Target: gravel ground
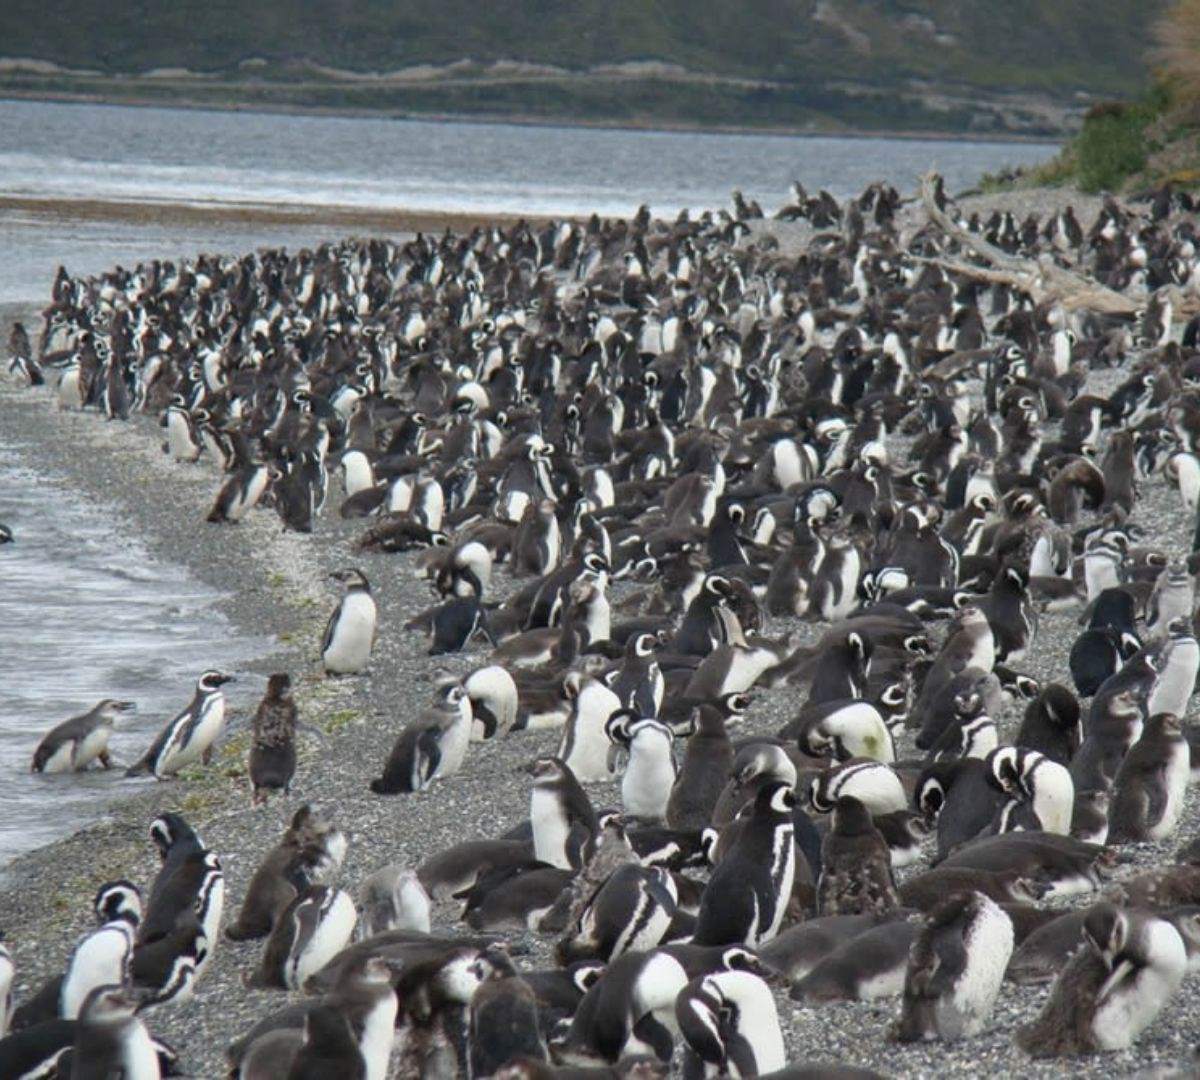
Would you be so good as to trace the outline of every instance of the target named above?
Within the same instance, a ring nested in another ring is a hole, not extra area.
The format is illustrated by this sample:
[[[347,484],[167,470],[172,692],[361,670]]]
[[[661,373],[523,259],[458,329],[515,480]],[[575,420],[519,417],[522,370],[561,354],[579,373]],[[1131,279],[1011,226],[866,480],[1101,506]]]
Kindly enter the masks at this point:
[[[0,431],[30,446],[29,459],[63,471],[87,494],[111,500],[152,552],[178,562],[225,593],[222,608],[240,629],[278,641],[278,652],[253,665],[252,671],[291,670],[304,718],[328,734],[305,739],[293,797],[251,810],[244,773],[245,735],[232,734],[207,777],[154,785],[114,806],[104,821],[13,862],[0,879],[0,919],[17,968],[15,995],[19,1001],[60,969],[76,937],[90,924],[90,899],[100,882],[122,875],[148,886],[158,864],[145,832],[152,815],[168,808],[183,812],[221,858],[227,879],[227,920],[235,914],[256,864],[301,801],[319,802],[345,830],[350,844],[340,883],[352,890],[364,876],[390,861],[412,864],[461,839],[496,836],[528,815],[527,761],[557,746],[558,732],[520,733],[471,748],[463,772],[422,795],[379,798],[367,791],[400,729],[429,701],[434,668],[467,671],[485,658],[481,652],[430,661],[423,636],[402,630],[403,622],[431,601],[411,556],[351,555],[351,545],[365,526],[341,521],[332,510],[341,497],[335,488],[312,537],[282,532],[275,515],[261,511],[239,526],[219,529],[202,521],[219,479],[210,464],[174,465],[159,451],[160,432],[152,418],[137,418],[126,428],[89,415],[60,413],[50,394],[0,384]],[[896,1046],[885,1035],[899,1005],[893,1002],[798,1008],[782,993],[779,1007],[792,1062],[837,1060],[873,1068],[888,1076],[973,1075],[1060,1076],[1064,1066],[1032,1064],[1012,1043],[1014,1029],[1037,1014],[1047,990],[1006,985],[987,1034],[956,1044]],[[263,944],[222,941],[193,1001],[153,1015],[152,1028],[179,1048],[190,1076],[221,1076],[224,1047],[256,1019],[285,1001],[284,993],[244,990],[241,977],[256,964]],[[369,676],[330,682],[320,677],[317,653],[321,630],[338,596],[327,572],[353,562],[371,579],[381,613],[379,640]],[[1069,1063],[1077,1077],[1128,1076],[1186,1061],[1200,1037],[1200,976],[1194,974],[1132,1050]],[[1178,494],[1158,477],[1143,486],[1134,519],[1146,527],[1152,543],[1179,559],[1189,550],[1191,525]],[[1077,612],[1046,613],[1024,669],[1040,680],[1067,679],[1067,656],[1077,632]],[[1168,860],[1182,841],[1197,835],[1200,808],[1193,788],[1177,839],[1164,844],[1132,846],[1117,878]],[[758,696],[744,733],[773,732],[799,708],[804,692],[785,688]],[[971,210],[1005,203],[1046,213],[1064,200],[1057,192],[1021,193],[970,202]],[[548,943],[517,935],[513,942],[532,949],[519,966],[542,966]],[[230,696],[236,717],[255,707],[258,681]],[[614,785],[595,785],[590,794],[598,807],[620,802]],[[455,905],[435,906],[435,929],[455,928]],[[1073,197],[1086,228],[1092,210],[1083,198]],[[1121,372],[1095,376],[1096,389],[1120,380]],[[1019,714],[1013,707],[1001,727],[1011,737]],[[910,737],[905,737],[899,757],[914,756]],[[810,641],[821,629],[804,625],[799,629]],[[0,310],[4,327],[19,313]]]

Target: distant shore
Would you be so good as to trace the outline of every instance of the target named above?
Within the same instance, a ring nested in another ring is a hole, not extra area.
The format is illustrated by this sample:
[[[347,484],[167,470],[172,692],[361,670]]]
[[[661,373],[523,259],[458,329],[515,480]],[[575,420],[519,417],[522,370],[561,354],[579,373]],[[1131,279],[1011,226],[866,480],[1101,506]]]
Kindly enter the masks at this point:
[[[1025,134],[1017,132],[972,132],[960,130],[912,129],[882,130],[840,126],[836,124],[807,126],[670,122],[651,118],[622,120],[598,118],[542,117],[520,113],[484,114],[286,104],[277,102],[197,101],[134,94],[129,96],[78,91],[26,91],[10,86],[0,86],[0,100],[34,101],[63,104],[86,104],[119,107],[190,110],[208,112],[233,112],[270,115],[410,121],[436,123],[499,125],[545,128],[578,128],[621,131],[658,131],[666,133],[765,136],[793,138],[839,138],[869,140],[892,139],[910,141],[1059,145],[1071,134]]]

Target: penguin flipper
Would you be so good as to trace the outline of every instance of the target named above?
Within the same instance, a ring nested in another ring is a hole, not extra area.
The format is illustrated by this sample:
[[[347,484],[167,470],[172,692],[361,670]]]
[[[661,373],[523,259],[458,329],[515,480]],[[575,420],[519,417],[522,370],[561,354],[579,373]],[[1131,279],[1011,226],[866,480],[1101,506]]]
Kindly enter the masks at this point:
[[[439,739],[440,729],[437,725],[430,725],[422,730],[417,737],[416,749],[413,766],[413,791],[423,791],[436,776],[441,760],[440,743]]]
[[[343,605],[339,602],[328,622],[324,633],[321,648],[322,657],[328,650],[332,642],[335,628],[340,617]]]

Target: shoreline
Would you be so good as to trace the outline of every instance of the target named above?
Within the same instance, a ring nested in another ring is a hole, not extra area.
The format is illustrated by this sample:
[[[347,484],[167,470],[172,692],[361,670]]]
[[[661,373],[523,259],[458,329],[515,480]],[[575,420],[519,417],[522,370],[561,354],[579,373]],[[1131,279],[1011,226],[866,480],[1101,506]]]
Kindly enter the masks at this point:
[[[293,105],[281,103],[201,102],[182,100],[162,100],[152,97],[115,97],[78,91],[23,91],[14,87],[0,87],[0,102],[8,100],[113,107],[172,109],[219,113],[232,112],[271,116],[304,116],[458,124],[648,132],[672,134],[712,134],[811,139],[840,138],[869,141],[884,140],[1010,144],[1061,145],[1073,132],[1042,135],[1007,132],[973,134],[957,130],[881,130],[833,127],[821,129],[768,125],[701,124],[575,119],[552,120],[524,114],[499,115],[380,110]]]

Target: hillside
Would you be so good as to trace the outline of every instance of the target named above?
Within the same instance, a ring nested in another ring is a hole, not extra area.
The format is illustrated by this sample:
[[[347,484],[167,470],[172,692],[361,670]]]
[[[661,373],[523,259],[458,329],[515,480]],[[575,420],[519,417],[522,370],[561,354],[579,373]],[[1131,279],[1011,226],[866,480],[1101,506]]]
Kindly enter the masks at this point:
[[[248,5],[238,1],[103,4],[96,0],[5,0],[0,10],[0,92],[415,112],[516,115],[635,122],[749,124],[800,127],[904,128],[1042,134],[1063,131],[1094,100],[1131,95],[1144,81],[1145,25],[1165,0],[1004,0],[696,0],[349,0],[319,5],[300,0]]]

